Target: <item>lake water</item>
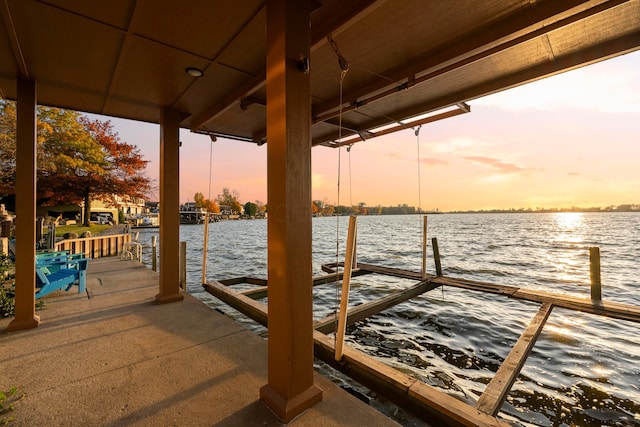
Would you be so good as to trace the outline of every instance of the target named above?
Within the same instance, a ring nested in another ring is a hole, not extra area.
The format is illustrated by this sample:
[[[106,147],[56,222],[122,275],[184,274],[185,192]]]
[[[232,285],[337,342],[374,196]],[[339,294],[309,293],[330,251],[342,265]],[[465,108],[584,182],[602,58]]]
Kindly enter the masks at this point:
[[[443,275],[589,297],[589,246],[600,247],[604,300],[640,306],[640,213],[588,213],[524,214],[442,214],[428,216],[428,237],[438,237]],[[640,339],[638,324],[555,308],[498,416],[514,425],[559,426],[640,426]],[[446,288],[434,290],[348,328],[348,344],[473,405],[499,366],[537,311],[540,305],[471,291]],[[230,221],[211,224],[208,263],[208,278],[219,279],[242,276],[267,277],[266,220]],[[367,216],[358,218],[358,261],[420,272],[422,216]],[[181,239],[188,242],[188,286],[190,292],[211,306],[233,316],[259,334],[266,336],[263,329],[203,291],[200,285],[203,239],[203,225],[181,226]],[[343,261],[348,218],[313,218],[313,275],[321,275],[321,264],[336,262],[336,238],[340,238],[339,260]],[[377,275],[366,275],[352,279],[350,305],[366,302],[411,285],[414,281]],[[334,284],[314,288],[314,318],[319,319],[335,311],[340,297]],[[156,230],[143,230],[139,240],[147,246]],[[435,272],[430,246],[428,272]],[[145,263],[149,264],[150,249],[145,249]]]

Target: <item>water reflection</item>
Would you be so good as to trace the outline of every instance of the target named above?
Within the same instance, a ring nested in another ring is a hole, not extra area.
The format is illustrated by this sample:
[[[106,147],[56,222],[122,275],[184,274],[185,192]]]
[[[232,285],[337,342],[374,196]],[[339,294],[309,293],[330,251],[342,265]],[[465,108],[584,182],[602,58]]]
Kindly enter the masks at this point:
[[[579,212],[559,212],[552,215],[556,223],[559,230],[566,232],[571,232],[577,229],[581,226],[583,222],[583,218],[584,214]]]

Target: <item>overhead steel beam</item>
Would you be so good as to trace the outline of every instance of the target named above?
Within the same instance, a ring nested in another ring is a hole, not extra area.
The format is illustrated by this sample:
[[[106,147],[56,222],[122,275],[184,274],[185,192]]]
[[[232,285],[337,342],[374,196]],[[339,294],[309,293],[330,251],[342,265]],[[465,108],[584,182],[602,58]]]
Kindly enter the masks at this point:
[[[458,109],[448,111],[405,123],[400,121],[394,126],[377,132],[373,132],[369,130],[357,132],[357,136],[340,141],[336,141],[334,139],[318,138],[312,141],[312,146],[321,145],[326,145],[336,148],[342,146],[350,145],[364,140],[374,138],[396,132],[401,130],[413,128],[425,124],[430,123],[470,112],[471,110],[467,104],[462,103],[457,105]],[[335,141],[334,143],[328,145],[330,141]]]

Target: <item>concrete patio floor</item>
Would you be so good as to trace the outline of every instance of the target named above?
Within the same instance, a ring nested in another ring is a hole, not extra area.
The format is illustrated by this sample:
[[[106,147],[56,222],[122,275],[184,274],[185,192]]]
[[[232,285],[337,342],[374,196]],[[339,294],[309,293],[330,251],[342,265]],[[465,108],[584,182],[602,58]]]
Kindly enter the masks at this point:
[[[114,258],[90,260],[87,286],[89,295],[70,292],[58,294],[46,299],[46,309],[36,313],[41,317],[41,326],[32,330],[8,333],[4,330],[11,319],[0,319],[0,390],[6,391],[15,385],[23,396],[14,405],[16,410],[6,415],[16,419],[9,425],[22,426],[275,426],[282,424],[259,400],[259,388],[267,382],[266,358],[267,348],[266,341],[188,294],[183,302],[161,305],[152,303],[158,288],[158,275],[136,262]],[[288,424],[294,426],[398,426],[395,422],[365,404],[317,373],[316,383],[324,392],[324,400]]]

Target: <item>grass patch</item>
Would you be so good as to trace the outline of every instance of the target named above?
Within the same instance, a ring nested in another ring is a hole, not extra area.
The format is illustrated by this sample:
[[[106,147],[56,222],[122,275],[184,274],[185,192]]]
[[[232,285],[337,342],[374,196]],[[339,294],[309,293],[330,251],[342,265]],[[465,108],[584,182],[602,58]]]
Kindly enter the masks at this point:
[[[24,394],[18,395],[17,391],[18,391],[17,387],[13,387],[6,392],[0,391],[0,426],[6,426],[10,424],[14,421],[14,418],[6,416],[5,415],[14,410],[14,404],[22,399],[26,395]]]
[[[69,225],[59,226],[56,227],[56,237],[63,237],[63,234],[73,232],[80,236],[83,232],[88,231],[94,236],[112,227],[112,225],[104,224],[92,224],[88,227],[78,224]]]

